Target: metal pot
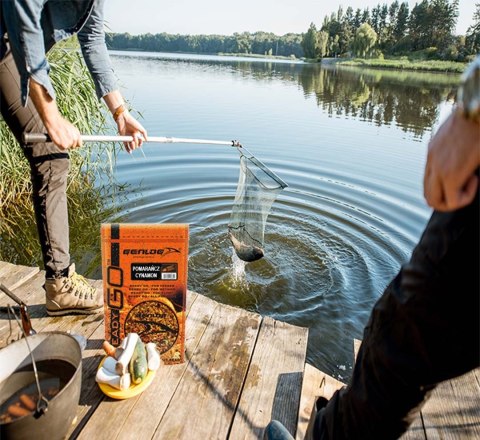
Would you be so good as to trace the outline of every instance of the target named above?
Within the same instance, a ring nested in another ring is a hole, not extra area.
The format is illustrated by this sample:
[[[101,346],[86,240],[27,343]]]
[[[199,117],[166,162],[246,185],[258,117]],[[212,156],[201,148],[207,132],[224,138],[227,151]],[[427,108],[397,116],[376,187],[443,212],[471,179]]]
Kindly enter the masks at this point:
[[[18,391],[35,381],[32,369],[31,351],[39,372],[38,376],[53,377],[62,377],[63,386],[55,396],[48,400],[46,411],[42,412],[31,413],[10,422],[0,424],[0,439],[40,439],[51,440],[64,438],[75,417],[79,401],[81,388],[82,358],[82,351],[78,341],[72,336],[66,333],[58,332],[44,332],[27,337],[28,346],[24,337],[0,350],[0,406],[7,402]],[[59,365],[69,368],[61,368],[62,372],[57,371]],[[48,391],[42,390],[43,395]]]

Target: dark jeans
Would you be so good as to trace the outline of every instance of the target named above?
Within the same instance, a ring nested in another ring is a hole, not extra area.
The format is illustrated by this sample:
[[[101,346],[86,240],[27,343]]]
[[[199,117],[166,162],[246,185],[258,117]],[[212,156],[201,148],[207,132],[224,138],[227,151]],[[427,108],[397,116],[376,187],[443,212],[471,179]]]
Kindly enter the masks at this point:
[[[479,299],[480,295],[479,276],[479,192],[471,206],[451,213],[434,212],[410,260],[386,289],[383,295],[375,305],[364,333],[363,340],[349,386],[335,394],[326,407],[317,414],[315,421],[313,439],[395,439],[406,431],[415,413],[438,383],[455,377],[480,366],[480,354]]]
[[[0,62],[0,111],[3,118],[23,148],[24,153],[30,164],[33,193],[33,202],[45,269],[48,276],[58,275],[70,265],[69,245],[69,231],[67,209],[66,187],[69,164],[69,156],[65,151],[61,150],[52,143],[40,143],[28,145],[23,144],[22,136],[23,132],[47,132],[30,98],[26,107],[22,107],[20,91],[20,77],[11,53],[10,51]]]

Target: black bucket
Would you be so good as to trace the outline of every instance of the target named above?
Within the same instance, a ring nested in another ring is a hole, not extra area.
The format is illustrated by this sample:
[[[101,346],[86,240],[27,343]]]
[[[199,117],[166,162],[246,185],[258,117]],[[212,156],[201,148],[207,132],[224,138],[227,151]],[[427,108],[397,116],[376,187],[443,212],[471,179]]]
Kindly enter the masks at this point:
[[[46,332],[28,336],[28,344],[32,352],[37,368],[42,394],[47,400],[45,412],[30,411],[27,415],[12,418],[8,409],[13,405],[21,406],[18,401],[19,394],[28,395],[32,393],[37,399],[38,393],[30,352],[25,339],[21,339],[0,350],[0,417],[7,414],[13,419],[0,421],[0,440],[14,439],[18,440],[25,439],[52,440],[64,438],[76,416],[81,390],[82,351],[80,345],[74,337],[66,333],[58,332]]]

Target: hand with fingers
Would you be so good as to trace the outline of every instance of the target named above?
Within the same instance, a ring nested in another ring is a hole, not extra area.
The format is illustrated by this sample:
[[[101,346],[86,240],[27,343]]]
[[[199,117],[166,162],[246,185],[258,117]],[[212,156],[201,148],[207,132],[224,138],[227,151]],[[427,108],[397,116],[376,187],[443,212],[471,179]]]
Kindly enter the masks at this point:
[[[127,152],[130,153],[135,149],[141,147],[144,141],[147,141],[147,132],[145,128],[130,114],[122,104],[123,109],[114,117],[117,124],[119,134],[125,136],[133,136],[133,141],[123,143]]]
[[[480,164],[480,123],[464,118],[458,111],[454,111],[440,127],[429,143],[427,159],[424,176],[424,195],[427,202],[430,206],[439,211],[452,211],[468,205],[474,198],[478,189],[479,181],[476,171]]]
[[[65,150],[73,149],[82,147],[82,140],[80,132],[77,127],[64,118],[59,113],[55,119],[51,121],[46,121],[45,126],[51,141],[57,145],[60,149]]]
[[[49,95],[44,87],[33,79],[30,79],[30,89],[29,94],[52,142],[59,148],[63,150],[78,148],[82,147],[82,140],[81,135],[77,127],[72,124],[61,115],[57,106],[56,100]]]

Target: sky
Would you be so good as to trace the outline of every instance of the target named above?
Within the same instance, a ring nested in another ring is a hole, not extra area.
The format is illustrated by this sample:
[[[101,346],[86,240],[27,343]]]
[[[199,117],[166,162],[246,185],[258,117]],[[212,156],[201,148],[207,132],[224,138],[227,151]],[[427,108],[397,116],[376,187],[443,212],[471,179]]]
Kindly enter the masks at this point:
[[[134,2],[130,0],[110,0],[106,2],[105,18],[111,32],[128,32],[132,34],[156,33],[185,34],[211,34],[230,35],[234,33],[263,31],[283,35],[290,32],[297,33],[306,32],[311,22],[320,27],[325,16],[337,11],[340,5],[345,11],[348,6],[364,9],[367,5],[370,9],[380,3],[392,4],[393,0],[244,0],[231,1],[225,0],[141,0]],[[456,30],[457,34],[464,34],[471,24],[476,0],[459,0],[459,16]],[[407,0],[411,10],[419,0]]]

